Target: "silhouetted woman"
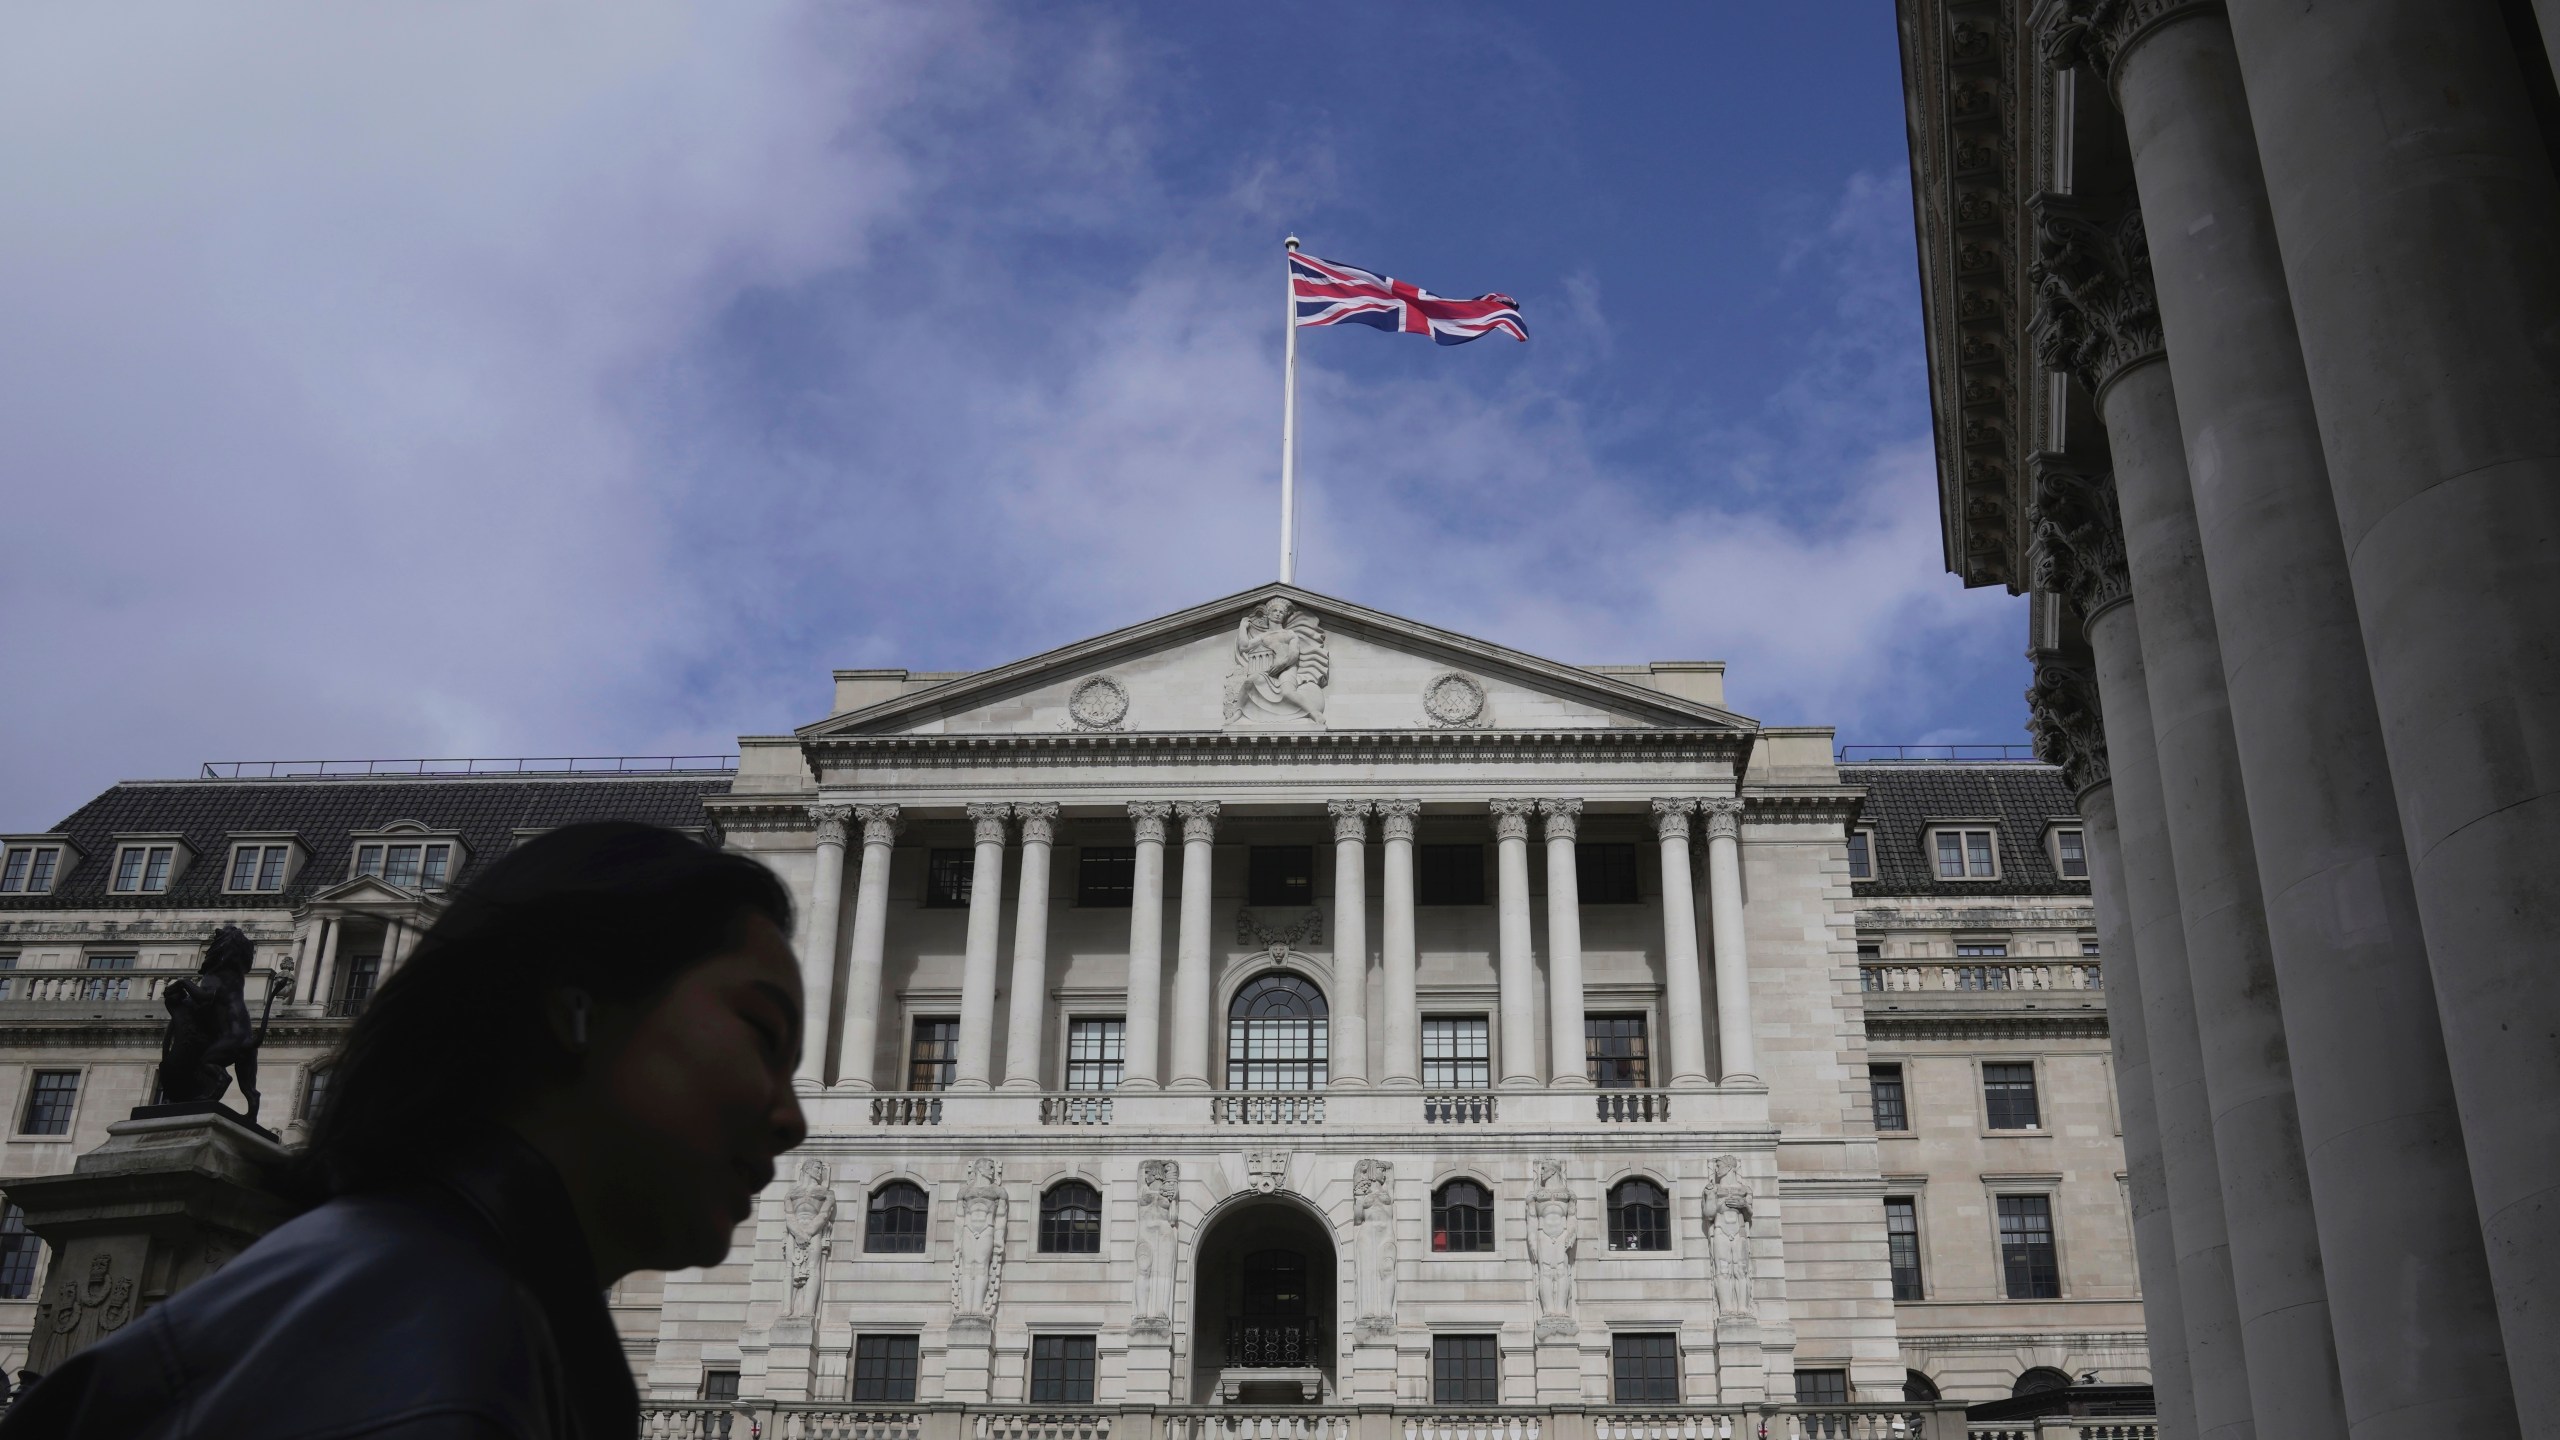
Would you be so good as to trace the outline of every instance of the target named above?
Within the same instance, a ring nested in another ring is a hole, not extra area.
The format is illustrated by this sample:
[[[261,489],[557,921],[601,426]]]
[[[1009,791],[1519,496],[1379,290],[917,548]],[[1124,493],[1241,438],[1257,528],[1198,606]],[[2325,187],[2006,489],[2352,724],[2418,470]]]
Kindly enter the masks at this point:
[[[526,842],[465,887],[349,1030],[302,1166],[321,1203],[38,1384],[0,1423],[0,1437],[567,1437],[624,1440],[637,1433],[637,1392],[603,1293],[628,1272],[716,1264],[805,1123],[791,1087],[803,1023],[787,893],[764,866],[651,826],[607,822],[562,828]]]

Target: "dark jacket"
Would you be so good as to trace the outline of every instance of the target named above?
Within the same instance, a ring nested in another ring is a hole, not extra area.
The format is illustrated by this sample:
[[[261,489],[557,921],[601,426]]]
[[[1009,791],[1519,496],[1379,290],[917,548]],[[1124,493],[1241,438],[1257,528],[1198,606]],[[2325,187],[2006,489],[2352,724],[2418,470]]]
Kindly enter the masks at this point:
[[[281,1440],[363,1437],[434,1440],[626,1440],[637,1433],[637,1391],[564,1187],[540,1155],[509,1137],[429,1184],[335,1199],[280,1227],[212,1275],[66,1363],[31,1389],[0,1422],[0,1440],[255,1437]]]

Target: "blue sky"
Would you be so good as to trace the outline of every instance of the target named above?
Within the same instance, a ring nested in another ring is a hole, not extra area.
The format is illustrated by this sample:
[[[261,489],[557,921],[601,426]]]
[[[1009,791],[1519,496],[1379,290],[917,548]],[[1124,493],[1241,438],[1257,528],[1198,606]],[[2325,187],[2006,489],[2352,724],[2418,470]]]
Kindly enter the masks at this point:
[[[1536,339],[1445,348],[1356,328],[1308,333],[1302,351],[1303,584],[1572,662],[1725,658],[1734,707],[1773,722],[1837,725],[1845,741],[2022,740],[2022,602],[1960,587],[1940,566],[1893,21],[1889,0],[1738,4],[524,6],[14,7],[0,24],[0,419],[1,599],[0,827],[43,826],[116,777],[189,774],[207,758],[707,752],[819,716],[831,666],[982,667],[1261,582],[1274,568],[1282,237],[1444,293],[1518,296]]]

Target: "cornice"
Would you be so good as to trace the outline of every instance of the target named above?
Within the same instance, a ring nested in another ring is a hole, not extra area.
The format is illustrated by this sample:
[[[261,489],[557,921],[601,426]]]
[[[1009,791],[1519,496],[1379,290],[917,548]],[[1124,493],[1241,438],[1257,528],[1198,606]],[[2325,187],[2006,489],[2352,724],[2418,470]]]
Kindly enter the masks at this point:
[[[1867,1011],[1864,1028],[1869,1038],[1908,1041],[1954,1041],[2036,1039],[2105,1039],[2108,1035],[2107,1013],[2102,1007],[2047,1011],[2010,1011],[1989,1014],[1942,1011]]]
[[[1745,816],[1748,820],[1787,823],[1827,822],[1853,823],[1861,812],[1866,792],[1862,789],[1845,788],[1788,792],[1746,791],[1741,795]]]
[[[2093,912],[2092,902],[2084,898],[2071,907],[1999,905],[1975,907],[1949,907],[1940,902],[1909,908],[1862,908],[1855,912],[1855,924],[1860,930],[2032,928],[2045,926],[2087,928]],[[1952,958],[1918,957],[1912,963],[1956,963]],[[2014,957],[2018,963],[2027,963],[2030,957]]]
[[[1389,759],[1475,763],[1491,760],[1650,758],[1741,761],[1753,742],[1753,731],[1615,727],[1540,731],[1473,730],[1161,732],[1047,732],[943,734],[844,734],[812,737],[803,743],[813,760],[823,763],[909,763],[929,766],[1027,761],[1066,764],[1170,764],[1284,760],[1304,756],[1342,763]]]

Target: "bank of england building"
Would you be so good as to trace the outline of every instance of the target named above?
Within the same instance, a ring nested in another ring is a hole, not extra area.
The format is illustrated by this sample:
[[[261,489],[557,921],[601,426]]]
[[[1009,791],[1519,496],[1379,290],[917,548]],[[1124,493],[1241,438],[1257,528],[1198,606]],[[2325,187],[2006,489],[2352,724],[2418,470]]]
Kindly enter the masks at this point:
[[[393,774],[241,772],[114,785],[48,832],[9,836],[0,863],[0,1173],[57,1173],[150,1093],[164,986],[195,969],[216,925],[240,924],[257,946],[251,1002],[272,1000],[262,1117],[291,1143],[328,1091],[327,1050],[462,883],[529,834],[611,816],[682,828],[771,865],[793,889],[812,1025],[798,1082],[811,1130],[720,1267],[627,1279],[612,1298],[644,1395],[861,1406],[1081,1407],[1169,1416],[1499,1406],[1526,1425],[1561,1414],[1730,1416],[1777,1403],[1979,1401],[2077,1380],[2136,1387],[2149,1381],[2083,835],[2058,772],[2036,763],[1841,757],[1830,730],[1763,725],[1727,706],[1721,664],[1572,665],[1275,584],[975,674],[837,671],[831,712],[791,734],[743,737],[734,766]],[[0,1357],[16,1369],[43,1326],[97,1321],[83,1277],[46,1275],[43,1246],[19,1232],[0,1243]]]

